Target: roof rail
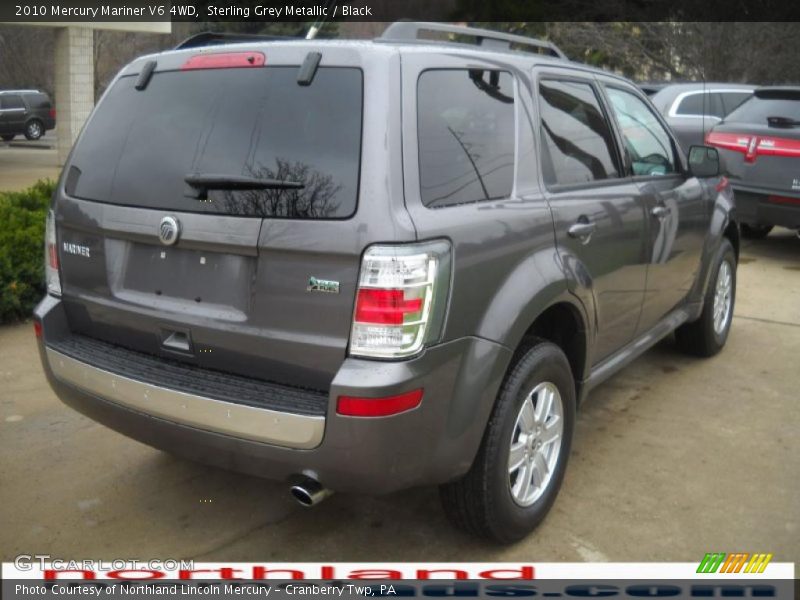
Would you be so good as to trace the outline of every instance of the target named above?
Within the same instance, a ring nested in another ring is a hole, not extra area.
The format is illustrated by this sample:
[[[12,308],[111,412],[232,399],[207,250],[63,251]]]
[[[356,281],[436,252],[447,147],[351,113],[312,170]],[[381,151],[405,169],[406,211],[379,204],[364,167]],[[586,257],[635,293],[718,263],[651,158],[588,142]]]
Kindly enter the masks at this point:
[[[193,35],[179,43],[174,49],[176,50],[199,47],[210,46],[241,42],[270,41],[279,40],[298,39],[293,37],[264,34],[248,34],[234,33],[214,32],[208,31]]]
[[[474,37],[478,46],[500,49],[512,49],[512,44],[536,49],[534,53],[547,54],[564,60],[568,57],[556,46],[549,42],[534,38],[478,28],[433,22],[421,22],[400,21],[390,24],[378,39],[382,41],[395,42],[419,41],[419,31],[430,31],[456,34]],[[423,39],[422,41],[432,41]]]
[[[44,93],[37,89],[8,89],[6,90],[0,90],[0,93],[12,93],[16,94],[25,93]]]

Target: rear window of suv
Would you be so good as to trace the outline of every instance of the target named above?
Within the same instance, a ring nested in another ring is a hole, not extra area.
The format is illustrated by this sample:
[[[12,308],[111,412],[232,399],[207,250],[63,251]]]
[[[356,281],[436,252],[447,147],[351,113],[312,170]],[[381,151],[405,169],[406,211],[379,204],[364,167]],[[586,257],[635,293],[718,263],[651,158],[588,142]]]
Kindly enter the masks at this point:
[[[253,68],[173,71],[155,73],[144,91],[134,89],[135,77],[122,77],[107,93],[77,144],[70,164],[80,172],[68,193],[80,198],[129,206],[257,217],[324,219],[349,218],[356,210],[361,148],[363,80],[361,69],[345,67],[320,67],[310,86],[297,85],[298,67]],[[184,179],[189,173],[240,176],[301,182],[302,189],[228,190],[208,190],[207,199],[198,199]]]

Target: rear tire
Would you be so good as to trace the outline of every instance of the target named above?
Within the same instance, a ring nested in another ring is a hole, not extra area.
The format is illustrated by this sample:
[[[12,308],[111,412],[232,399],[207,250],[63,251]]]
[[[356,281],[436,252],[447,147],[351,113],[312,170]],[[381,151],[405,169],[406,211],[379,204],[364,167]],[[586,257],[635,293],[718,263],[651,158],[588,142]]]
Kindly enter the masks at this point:
[[[773,227],[772,225],[755,225],[741,224],[741,232],[743,236],[748,239],[763,239],[772,231]]]
[[[15,137],[15,134],[6,134],[8,135],[4,135],[0,136],[3,141],[8,142],[12,141]]]
[[[704,301],[703,312],[697,320],[679,327],[675,333],[678,346],[684,353],[702,357],[709,357],[718,353],[725,345],[731,326],[735,302],[736,286],[736,254],[728,238],[723,239],[713,264],[713,277],[710,282]]]
[[[44,128],[42,122],[37,119],[33,119],[26,124],[25,130],[24,134],[27,140],[34,141],[40,139],[44,134]]]
[[[537,339],[535,345],[524,353],[511,368],[502,386],[485,431],[481,446],[470,470],[462,479],[440,486],[440,495],[446,515],[458,527],[478,536],[503,543],[514,542],[526,536],[543,520],[553,504],[561,486],[569,455],[574,428],[576,400],[574,379],[567,358],[557,345]]]

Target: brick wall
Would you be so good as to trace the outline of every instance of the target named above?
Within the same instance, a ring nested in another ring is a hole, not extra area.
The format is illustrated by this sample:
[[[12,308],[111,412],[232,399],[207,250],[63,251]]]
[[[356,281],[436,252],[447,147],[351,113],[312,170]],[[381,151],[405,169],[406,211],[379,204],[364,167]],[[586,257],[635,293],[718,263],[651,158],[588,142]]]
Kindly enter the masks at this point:
[[[94,105],[94,84],[93,29],[79,27],[68,27],[57,30],[55,49],[55,89],[57,116],[58,159],[59,165],[63,165],[74,142]]]

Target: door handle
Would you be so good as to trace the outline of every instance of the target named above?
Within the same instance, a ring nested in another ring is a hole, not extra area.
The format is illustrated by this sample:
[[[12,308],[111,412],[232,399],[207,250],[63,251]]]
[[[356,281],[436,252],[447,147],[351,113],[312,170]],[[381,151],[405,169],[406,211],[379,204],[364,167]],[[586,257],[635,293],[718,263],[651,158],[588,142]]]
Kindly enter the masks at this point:
[[[671,213],[671,209],[663,205],[659,205],[654,207],[651,211],[651,215],[659,219],[663,219]]]
[[[568,234],[570,237],[579,239],[584,244],[588,243],[596,228],[596,224],[585,217],[581,217],[578,221],[569,227]]]

